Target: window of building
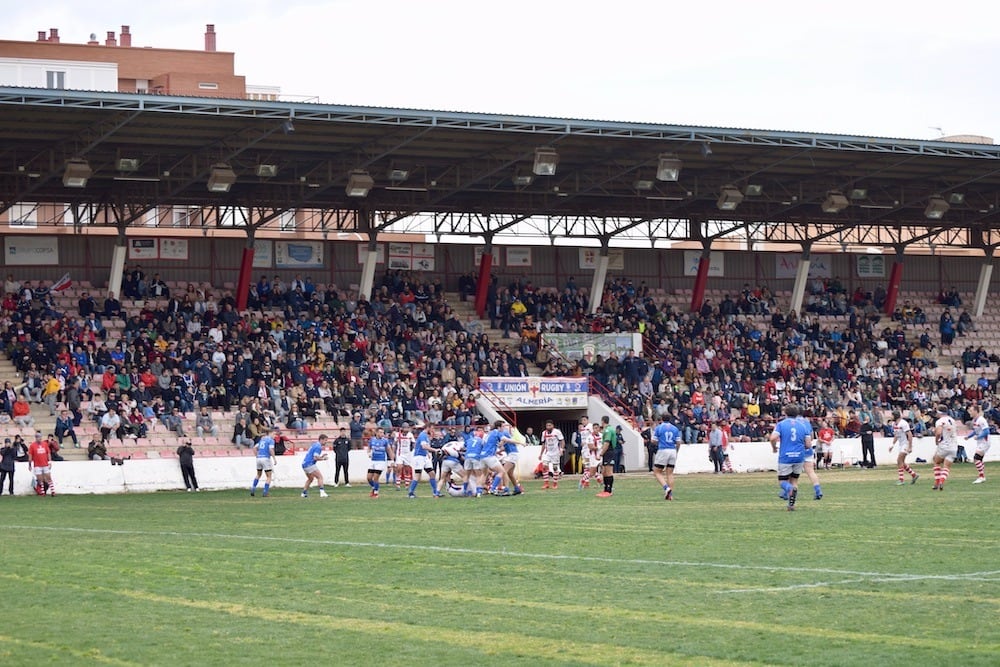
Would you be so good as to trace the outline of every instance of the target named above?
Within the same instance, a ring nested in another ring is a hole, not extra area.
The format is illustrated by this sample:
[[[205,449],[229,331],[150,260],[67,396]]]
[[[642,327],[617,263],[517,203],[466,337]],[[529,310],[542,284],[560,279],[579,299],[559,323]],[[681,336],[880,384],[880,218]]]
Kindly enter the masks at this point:
[[[11,206],[9,210],[9,226],[20,228],[37,228],[37,215],[38,207],[37,203],[18,203]]]
[[[63,215],[63,224],[67,226],[80,225],[88,225],[93,223],[93,212],[90,206],[82,205],[77,206],[74,213],[74,207],[67,205],[64,210]]]
[[[294,232],[297,228],[297,222],[295,212],[294,210],[282,212],[279,216],[280,232]]]
[[[217,90],[219,87],[218,83],[206,82],[201,82],[197,85],[199,89],[210,90]]]
[[[46,87],[49,89],[65,89],[65,71],[46,71]]]

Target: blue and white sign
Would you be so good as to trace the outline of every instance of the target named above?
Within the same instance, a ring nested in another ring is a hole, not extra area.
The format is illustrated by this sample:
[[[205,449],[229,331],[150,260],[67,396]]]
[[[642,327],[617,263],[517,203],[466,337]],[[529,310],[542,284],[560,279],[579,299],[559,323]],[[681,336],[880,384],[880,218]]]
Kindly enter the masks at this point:
[[[320,268],[324,266],[323,247],[322,242],[304,241],[277,241],[274,245],[274,259],[276,268]]]
[[[587,377],[482,377],[480,381],[480,392],[487,398],[500,406],[518,409],[527,408],[546,409],[572,407],[586,407],[588,398],[589,382]]]

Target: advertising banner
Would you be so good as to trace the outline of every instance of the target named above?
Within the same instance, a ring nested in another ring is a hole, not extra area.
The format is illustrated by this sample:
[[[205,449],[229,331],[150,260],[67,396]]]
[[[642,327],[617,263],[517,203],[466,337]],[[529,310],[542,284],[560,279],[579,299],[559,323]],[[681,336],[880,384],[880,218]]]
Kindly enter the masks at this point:
[[[530,247],[506,247],[506,262],[508,267],[532,267],[532,253]]]
[[[312,241],[276,241],[274,249],[275,267],[280,268],[320,268],[324,266],[323,243]]]
[[[254,247],[253,268],[271,268],[273,264],[273,241],[269,240],[258,240],[254,239]]]
[[[130,238],[128,241],[128,259],[133,260],[153,260],[158,259],[159,255],[158,239],[150,238]]]
[[[499,402],[501,406],[519,409],[540,408],[544,409],[572,407],[586,407],[588,399],[589,382],[587,377],[482,377],[480,381],[480,390],[487,399]]]
[[[856,258],[857,277],[862,278],[885,278],[885,257],[881,255],[858,254]]]
[[[544,333],[542,337],[542,344],[549,346],[551,353],[555,356],[573,361],[584,359],[591,363],[598,355],[607,360],[611,352],[615,352],[619,358],[625,357],[631,349],[637,354],[642,354],[642,336],[638,333],[606,334],[590,333]]]
[[[363,265],[368,253],[368,243],[362,243],[357,246],[358,265]],[[386,252],[385,244],[376,244],[377,261],[376,259],[377,264],[386,264]]]
[[[798,268],[801,257],[795,254],[779,254],[775,254],[775,278],[780,279],[794,279],[797,275]],[[811,255],[808,278],[832,278],[832,257],[828,255]]]
[[[4,236],[5,248],[4,254],[6,265],[59,265],[58,240],[55,236]]]
[[[698,268],[702,253],[697,250],[686,250],[684,253],[684,276],[697,276]],[[710,252],[708,277],[724,277],[724,256],[722,252]]]
[[[580,269],[585,270],[595,270],[600,252],[600,248],[579,248],[579,261]],[[608,270],[613,271],[620,271],[624,270],[624,249],[620,248],[610,248],[608,258]]]
[[[189,248],[187,239],[166,238],[160,240],[159,258],[165,260],[170,260],[187,261],[189,258]]]

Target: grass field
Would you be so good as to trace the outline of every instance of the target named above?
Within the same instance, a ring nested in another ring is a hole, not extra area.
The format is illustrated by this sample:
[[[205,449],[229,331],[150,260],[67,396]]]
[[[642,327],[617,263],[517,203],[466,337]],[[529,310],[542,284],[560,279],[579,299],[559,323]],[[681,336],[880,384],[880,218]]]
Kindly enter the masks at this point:
[[[4,621],[0,630],[0,664],[226,665],[235,664],[566,664],[997,665],[1000,661],[1000,498],[996,483],[972,486],[973,467],[961,465],[944,493],[931,492],[928,469],[916,486],[894,486],[894,470],[836,471],[824,475],[824,500],[814,501],[804,487],[798,512],[785,512],[772,474],[679,477],[675,502],[665,502],[651,475],[618,475],[615,497],[604,500],[579,491],[569,478],[553,493],[530,481],[521,497],[432,500],[425,483],[415,501],[391,489],[371,501],[365,487],[333,490],[329,499],[301,499],[294,489],[275,489],[271,498],[251,498],[244,492],[112,496],[0,497]]]

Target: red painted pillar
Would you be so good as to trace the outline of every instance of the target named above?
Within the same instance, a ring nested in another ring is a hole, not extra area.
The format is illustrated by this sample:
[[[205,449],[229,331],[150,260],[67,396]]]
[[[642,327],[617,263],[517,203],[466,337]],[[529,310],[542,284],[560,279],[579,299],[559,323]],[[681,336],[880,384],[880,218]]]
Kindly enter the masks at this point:
[[[490,281],[491,281],[492,255],[492,244],[487,244],[481,256],[475,303],[475,309],[477,314],[480,318],[484,317]]]
[[[254,249],[252,245],[244,247],[237,284],[236,303],[238,311],[246,310],[250,285],[253,278],[252,273],[254,254]]]
[[[897,259],[893,264],[890,272],[889,281],[886,292],[886,299],[884,305],[884,312],[890,315],[894,312],[900,286],[903,264],[901,259]]]
[[[691,308],[691,312],[699,312],[703,304],[710,264],[710,260],[708,254],[703,254],[699,261],[698,268],[692,292]]]

